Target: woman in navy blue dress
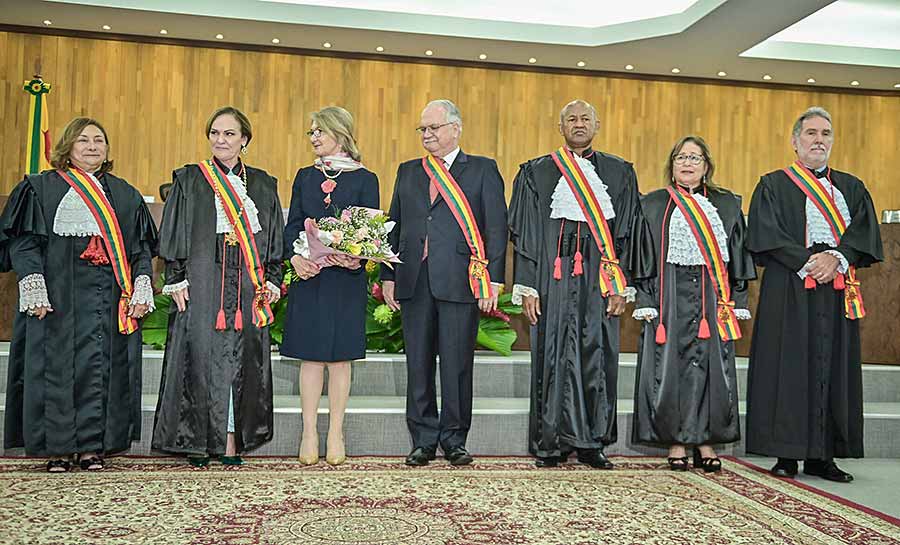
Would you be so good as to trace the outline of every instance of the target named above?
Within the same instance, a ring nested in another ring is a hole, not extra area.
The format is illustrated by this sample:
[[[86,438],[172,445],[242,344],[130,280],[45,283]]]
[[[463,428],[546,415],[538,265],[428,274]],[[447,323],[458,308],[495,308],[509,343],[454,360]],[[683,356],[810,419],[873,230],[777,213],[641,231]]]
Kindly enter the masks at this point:
[[[300,384],[303,427],[299,460],[307,466],[318,462],[317,410],[324,382],[324,369],[328,367],[329,430],[327,438],[326,461],[333,466],[346,460],[343,432],[343,419],[350,391],[351,375],[350,361],[363,358],[365,354],[365,318],[367,298],[367,285],[365,271],[359,260],[340,256],[329,256],[328,266],[321,267],[296,252],[294,243],[303,231],[305,219],[335,216],[349,206],[380,208],[378,178],[359,162],[360,156],[353,133],[353,119],[349,112],[339,107],[328,107],[312,114],[308,134],[317,158],[314,165],[300,169],[294,180],[289,214],[285,232],[285,255],[292,255],[291,263],[299,278],[290,284],[287,316],[281,354],[303,360],[300,373]]]

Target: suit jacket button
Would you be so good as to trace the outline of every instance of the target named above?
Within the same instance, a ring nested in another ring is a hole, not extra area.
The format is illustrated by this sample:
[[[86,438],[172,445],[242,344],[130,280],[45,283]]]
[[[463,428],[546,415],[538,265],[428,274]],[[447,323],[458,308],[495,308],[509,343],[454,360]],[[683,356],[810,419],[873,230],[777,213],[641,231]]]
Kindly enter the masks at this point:
[[[432,220],[432,216],[430,214],[428,217],[427,215],[427,220],[430,221]]]

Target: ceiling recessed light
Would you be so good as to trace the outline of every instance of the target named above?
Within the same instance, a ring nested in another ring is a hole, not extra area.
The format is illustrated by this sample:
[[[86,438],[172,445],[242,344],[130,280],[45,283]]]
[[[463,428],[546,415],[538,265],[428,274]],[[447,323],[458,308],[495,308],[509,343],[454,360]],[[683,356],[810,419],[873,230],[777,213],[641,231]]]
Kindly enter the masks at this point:
[[[162,35],[167,35],[168,33],[168,31],[166,29],[162,29],[158,32]]]
[[[727,73],[724,71],[720,71],[716,74],[720,77],[723,77],[727,76]]]
[[[220,34],[217,34],[215,37],[220,40],[224,39],[224,35]]]
[[[483,53],[479,55],[479,59],[481,60],[485,60],[487,59],[487,55]]]
[[[274,38],[270,41],[274,44],[278,44],[280,43],[280,39],[278,38]]]
[[[529,58],[528,61],[529,63],[533,64],[537,62],[537,59],[533,57],[531,58]]]
[[[675,67],[676,68],[672,68],[671,71],[672,73],[677,74],[681,72],[681,70],[679,68]]]
[[[432,56],[434,54],[432,50],[426,50],[425,53],[426,56]]]
[[[628,64],[623,67],[627,70],[634,70],[635,67],[633,66],[634,65]]]
[[[900,89],[900,83],[894,84],[894,88]]]
[[[325,48],[331,48],[332,46],[333,45],[329,42],[325,42],[321,45]]]
[[[102,24],[102,29],[105,30],[111,30],[111,27],[108,25],[104,24],[103,26]]]
[[[583,61],[578,61],[577,64],[578,67],[583,67],[587,64]]]
[[[815,84],[816,82],[816,80],[815,79],[810,77],[810,78],[807,79],[807,83],[811,84]]]
[[[378,46],[374,49],[378,52],[382,52],[384,51],[384,47],[382,46]]]
[[[859,86],[860,84],[860,82],[856,80],[854,80],[850,82],[851,87],[852,86]]]
[[[48,26],[52,25],[52,21],[50,20],[44,20],[43,23],[44,25]]]
[[[762,76],[762,79],[768,81],[773,79],[771,75],[767,74],[766,74]]]

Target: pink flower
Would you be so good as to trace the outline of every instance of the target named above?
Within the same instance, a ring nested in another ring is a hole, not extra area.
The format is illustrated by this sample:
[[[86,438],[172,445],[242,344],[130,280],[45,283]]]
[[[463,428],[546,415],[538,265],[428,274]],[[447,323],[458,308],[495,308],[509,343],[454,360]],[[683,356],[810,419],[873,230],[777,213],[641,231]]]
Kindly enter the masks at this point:
[[[280,287],[281,298],[286,296],[288,292],[288,288],[286,284],[282,283]]]
[[[346,209],[342,211],[341,216],[341,220],[345,222],[349,222],[351,219],[351,213],[349,209]]]
[[[321,183],[321,190],[327,194],[330,194],[335,188],[337,184],[332,179],[327,179]]]
[[[376,300],[380,302],[384,302],[384,298],[381,286],[376,282],[374,282],[371,287],[371,294]]]

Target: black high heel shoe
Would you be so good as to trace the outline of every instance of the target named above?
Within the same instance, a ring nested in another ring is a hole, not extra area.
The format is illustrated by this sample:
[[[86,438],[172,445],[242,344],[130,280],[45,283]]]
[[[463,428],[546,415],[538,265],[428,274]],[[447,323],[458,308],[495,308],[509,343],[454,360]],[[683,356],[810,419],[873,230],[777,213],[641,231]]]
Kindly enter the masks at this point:
[[[702,469],[706,473],[718,472],[721,471],[722,466],[720,458],[716,457],[708,458],[702,456],[698,447],[693,448],[693,467],[696,469]]]
[[[668,457],[667,460],[670,470],[675,471],[687,471],[689,466],[688,457],[684,456],[685,457]]]

